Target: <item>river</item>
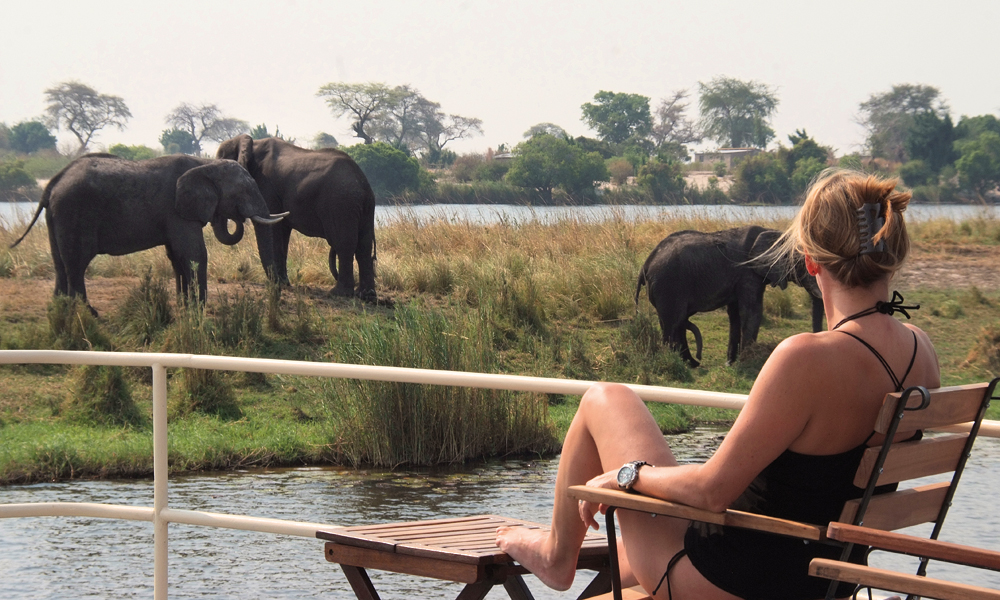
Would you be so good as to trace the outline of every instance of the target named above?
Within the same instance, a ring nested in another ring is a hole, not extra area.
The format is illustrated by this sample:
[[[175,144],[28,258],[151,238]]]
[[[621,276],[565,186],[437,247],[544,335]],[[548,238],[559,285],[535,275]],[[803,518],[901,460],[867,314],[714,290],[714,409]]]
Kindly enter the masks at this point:
[[[498,460],[452,468],[388,471],[359,471],[326,467],[210,473],[173,477],[170,481],[170,507],[342,525],[454,517],[489,513],[548,523],[558,457],[538,460]],[[150,598],[152,594],[152,525],[148,523],[80,518],[28,518],[0,520],[0,598],[7,600],[62,600],[66,598]],[[170,524],[169,561],[169,598],[256,599],[354,598],[341,569],[325,561],[320,540]],[[1000,440],[980,438],[977,443],[940,538],[1000,551],[1000,516],[994,506],[1000,475]],[[75,481],[0,488],[0,503],[70,501],[152,505],[152,481]],[[385,600],[456,597],[462,586],[400,575],[372,572],[373,581]],[[723,430],[703,428],[668,439],[681,461],[702,461],[714,451]],[[930,575],[985,586],[1000,587],[1000,574],[932,562]],[[589,579],[583,571],[569,593],[551,592],[531,576],[526,580],[538,600],[576,597]],[[908,558],[875,555],[872,565],[909,571],[916,565]],[[493,589],[487,598],[499,600],[507,597],[502,587]],[[921,527],[910,533],[926,535],[930,529]]]
[[[424,221],[435,219],[483,224],[487,223],[532,221],[551,222],[569,218],[597,221],[619,218],[629,219],[648,218],[701,218],[719,221],[743,222],[766,221],[792,218],[799,208],[792,206],[689,205],[679,206],[603,205],[570,207],[519,206],[513,205],[459,205],[442,204],[436,205],[387,206],[376,206],[376,223],[383,226],[402,218],[411,218]],[[912,220],[948,219],[958,221],[977,218],[1000,218],[1000,206],[959,205],[914,205],[909,207],[906,215]],[[38,205],[34,203],[20,203],[0,202],[0,222],[8,226],[28,223]]]

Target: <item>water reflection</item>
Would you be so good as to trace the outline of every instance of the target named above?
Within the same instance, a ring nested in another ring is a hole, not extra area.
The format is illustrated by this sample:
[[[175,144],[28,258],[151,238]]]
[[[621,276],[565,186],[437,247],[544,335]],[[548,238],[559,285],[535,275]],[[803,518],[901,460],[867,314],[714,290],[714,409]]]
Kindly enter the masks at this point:
[[[487,513],[547,522],[551,513],[551,491],[559,459],[515,459],[449,468],[408,471],[357,471],[335,468],[309,468],[200,474],[173,478],[170,483],[170,507],[335,524],[353,524],[455,517]],[[0,599],[149,598],[152,594],[152,525],[147,523],[77,518],[0,519]],[[340,568],[324,561],[320,540],[172,524],[170,528],[170,598],[276,598],[354,598]],[[1000,476],[1000,441],[980,438],[941,538],[1000,550],[1000,519],[991,508],[995,485]],[[0,502],[78,501],[152,506],[151,481],[79,481],[0,488]],[[372,578],[384,599],[456,597],[462,586],[373,571]],[[669,438],[681,461],[701,461],[715,450],[722,430],[706,428]],[[1000,575],[932,564],[931,574],[1000,588]],[[570,593],[560,594],[549,591],[531,577],[527,582],[538,599],[572,598],[583,588],[587,578],[581,575]],[[904,558],[874,561],[877,565],[909,569]],[[501,586],[487,597],[497,600],[507,597]]]

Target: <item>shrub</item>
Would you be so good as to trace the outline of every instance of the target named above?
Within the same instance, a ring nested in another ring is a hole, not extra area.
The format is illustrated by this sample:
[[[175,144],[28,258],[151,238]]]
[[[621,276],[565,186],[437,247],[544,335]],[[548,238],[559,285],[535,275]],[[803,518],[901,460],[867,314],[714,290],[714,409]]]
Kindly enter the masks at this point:
[[[166,283],[163,278],[154,278],[151,269],[147,269],[137,286],[131,288],[118,309],[115,320],[120,324],[122,337],[138,346],[146,346],[153,342],[155,336],[169,325],[173,318]]]
[[[56,139],[45,125],[38,121],[23,121],[10,128],[9,141],[11,149],[22,154],[29,154],[48,149],[54,150],[56,146]]]
[[[220,293],[218,301],[215,306],[215,339],[223,345],[246,354],[250,353],[260,344],[263,337],[264,322],[266,313],[264,299],[249,293],[245,288],[241,288],[231,299],[226,292]]]
[[[148,159],[157,157],[159,155],[155,150],[144,145],[135,145],[127,146],[123,144],[117,144],[109,147],[108,152],[120,157],[135,161]]]
[[[420,167],[416,160],[390,145],[383,142],[377,142],[370,144],[359,144],[341,149],[346,152],[354,159],[365,174],[377,196],[381,196],[398,194],[408,190],[417,190],[420,185]]]
[[[35,179],[25,170],[25,161],[17,159],[11,159],[0,162],[0,200],[12,200],[19,196],[36,195],[38,191]]]
[[[639,187],[648,191],[652,194],[657,202],[668,201],[674,201],[681,198],[685,191],[685,181],[683,175],[683,168],[679,163],[669,162],[663,162],[655,158],[650,160],[640,168],[636,183]]]
[[[133,399],[131,388],[124,375],[124,368],[117,366],[107,366],[87,365],[78,369],[71,386],[72,390],[61,408],[61,414],[72,420],[111,426],[142,426],[147,419]]]
[[[112,350],[110,340],[101,329],[97,320],[87,305],[78,297],[57,296],[48,304],[47,315],[53,348],[65,350]]]
[[[630,161],[621,157],[617,157],[607,160],[607,166],[611,181],[618,185],[622,185],[626,183],[627,179],[635,174],[635,169]]]
[[[735,200],[746,203],[755,203],[776,204],[789,203],[792,198],[792,191],[791,184],[783,162],[771,153],[763,152],[746,158],[737,166],[733,185],[730,189],[730,196]]]
[[[180,372],[180,384],[174,387],[179,388],[172,401],[171,412],[179,416],[198,411],[230,418],[238,418],[241,413],[235,402],[231,387],[220,371],[199,369],[183,368]],[[178,311],[178,315],[168,330],[162,351],[175,353],[192,354],[213,354],[214,345],[211,324],[206,318],[201,305],[193,301]]]
[[[486,161],[482,154],[473,153],[471,154],[465,154],[458,157],[454,160],[451,166],[451,172],[456,181],[463,182],[467,182],[472,181],[478,168]]]

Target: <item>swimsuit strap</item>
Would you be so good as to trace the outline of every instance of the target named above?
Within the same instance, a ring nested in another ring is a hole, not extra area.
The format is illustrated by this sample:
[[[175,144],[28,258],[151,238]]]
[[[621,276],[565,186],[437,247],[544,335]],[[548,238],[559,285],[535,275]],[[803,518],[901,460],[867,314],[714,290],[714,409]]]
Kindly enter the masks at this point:
[[[846,331],[839,332],[846,334],[860,342],[870,350],[882,364],[896,386],[895,391],[900,392],[903,388],[903,384],[913,367],[917,353],[917,341],[915,332],[911,331],[914,341],[914,348],[912,356],[906,371],[901,379],[897,378],[894,372],[888,363],[878,351],[867,342],[856,335]]]

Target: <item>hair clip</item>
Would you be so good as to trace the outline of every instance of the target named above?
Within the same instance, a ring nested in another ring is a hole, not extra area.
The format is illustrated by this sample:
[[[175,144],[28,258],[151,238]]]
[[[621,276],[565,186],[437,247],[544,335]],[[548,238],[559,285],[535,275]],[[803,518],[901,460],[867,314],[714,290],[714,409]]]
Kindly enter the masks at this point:
[[[860,239],[860,247],[859,256],[885,251],[885,247],[884,240],[879,240],[877,243],[873,242],[873,238],[876,233],[881,230],[885,223],[884,217],[880,215],[882,208],[881,203],[867,203],[857,209],[858,221],[858,227]]]

